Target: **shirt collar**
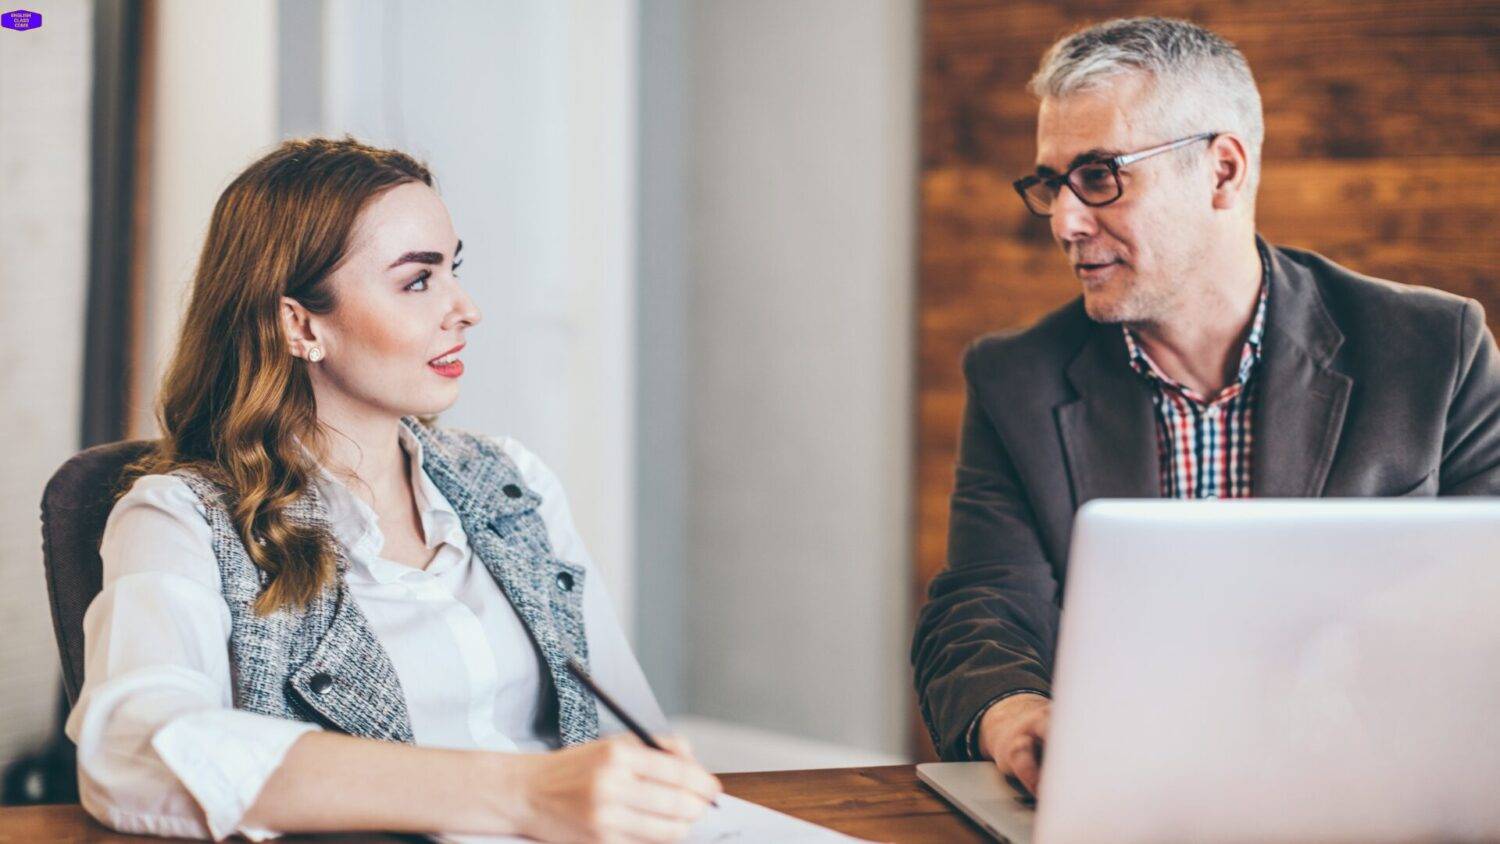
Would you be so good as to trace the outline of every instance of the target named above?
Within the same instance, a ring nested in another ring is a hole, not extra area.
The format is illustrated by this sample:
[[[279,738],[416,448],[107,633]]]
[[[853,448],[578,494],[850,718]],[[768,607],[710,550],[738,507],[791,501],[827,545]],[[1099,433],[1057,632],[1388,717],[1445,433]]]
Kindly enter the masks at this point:
[[[1262,272],[1260,293],[1248,336],[1242,350],[1236,383],[1242,386],[1247,383],[1261,357],[1270,285],[1271,265],[1270,258],[1262,244],[1257,239],[1257,250],[1261,260]],[[1127,325],[1121,325],[1130,365],[1138,374],[1150,381],[1156,381],[1183,392],[1187,390],[1160,370],[1135,338],[1134,333]]]
[[[414,570],[409,566],[378,558],[384,540],[375,511],[313,457],[318,473],[316,481],[325,500],[334,537],[348,550],[353,564],[382,584],[391,582]],[[446,497],[433,483],[423,467],[424,453],[420,440],[403,425],[398,425],[398,442],[410,459],[411,482],[427,548],[435,549],[446,542],[461,551],[468,549],[467,537],[458,514]],[[426,571],[435,574],[434,566],[453,555],[440,555]]]

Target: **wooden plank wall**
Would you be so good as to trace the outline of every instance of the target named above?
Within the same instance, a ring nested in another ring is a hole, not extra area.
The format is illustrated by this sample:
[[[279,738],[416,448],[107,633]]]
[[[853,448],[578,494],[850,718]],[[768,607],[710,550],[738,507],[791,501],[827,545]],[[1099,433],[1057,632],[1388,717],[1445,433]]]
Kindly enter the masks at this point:
[[[929,579],[943,567],[956,442],[964,394],[959,359],[968,340],[991,330],[1023,327],[1077,295],[1077,286],[1044,221],[1030,217],[1008,183],[1033,168],[1036,101],[1023,89],[1045,48],[1062,35],[1089,22],[1134,15],[1160,15],[1192,19],[1231,39],[1246,54],[1260,87],[1267,125],[1259,203],[1259,230],[1274,243],[1314,249],[1347,266],[1375,276],[1439,287],[1479,299],[1487,309],[1493,330],[1500,324],[1500,38],[1500,2],[1449,0],[1255,0],[1251,2],[1059,2],[1030,0],[927,0],[923,16],[921,124],[916,572],[913,585],[920,605]],[[925,730],[916,729],[917,755],[932,758]]]

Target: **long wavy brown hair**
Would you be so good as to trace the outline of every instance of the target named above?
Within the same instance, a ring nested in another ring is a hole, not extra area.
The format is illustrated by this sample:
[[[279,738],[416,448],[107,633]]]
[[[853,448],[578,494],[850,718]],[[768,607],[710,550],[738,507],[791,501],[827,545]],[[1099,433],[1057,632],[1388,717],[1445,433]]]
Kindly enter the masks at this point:
[[[426,166],[402,152],[368,146],[347,135],[343,138],[288,139],[237,176],[217,200],[193,281],[182,329],[160,390],[156,413],[163,435],[146,455],[126,468],[117,494],[124,494],[136,477],[189,467],[228,490],[231,518],[253,563],[270,577],[254,608],[263,615],[285,607],[305,607],[336,575],[334,540],[321,530],[289,518],[285,511],[312,483],[318,468],[302,447],[317,455],[326,453],[325,433],[319,424],[306,361],[292,355],[280,312],[282,296],[294,298],[313,313],[326,314],[335,306],[328,277],[348,255],[350,234],[362,209],[384,191],[407,182],[435,183]]]

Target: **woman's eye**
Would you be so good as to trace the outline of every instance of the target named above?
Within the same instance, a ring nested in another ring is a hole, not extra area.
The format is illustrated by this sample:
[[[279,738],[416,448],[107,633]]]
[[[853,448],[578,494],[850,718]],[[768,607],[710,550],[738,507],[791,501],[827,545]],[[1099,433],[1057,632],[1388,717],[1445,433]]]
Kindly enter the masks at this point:
[[[462,266],[463,261],[460,260],[455,262],[452,266],[451,271],[455,278],[458,278],[457,273],[458,269]]]
[[[414,292],[421,292],[428,289],[428,280],[430,277],[430,272],[425,271],[403,289]],[[417,289],[417,285],[421,285],[421,289]]]

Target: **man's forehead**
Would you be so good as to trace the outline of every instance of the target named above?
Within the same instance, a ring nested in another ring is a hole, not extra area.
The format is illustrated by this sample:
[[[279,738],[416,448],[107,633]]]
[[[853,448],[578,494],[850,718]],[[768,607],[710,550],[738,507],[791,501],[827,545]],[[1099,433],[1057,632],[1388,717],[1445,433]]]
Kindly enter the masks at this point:
[[[1119,85],[1109,85],[1098,89],[1078,92],[1059,98],[1044,98],[1039,111],[1037,133],[1037,165],[1039,169],[1059,172],[1087,157],[1104,157],[1128,151],[1136,141],[1135,92]]]

